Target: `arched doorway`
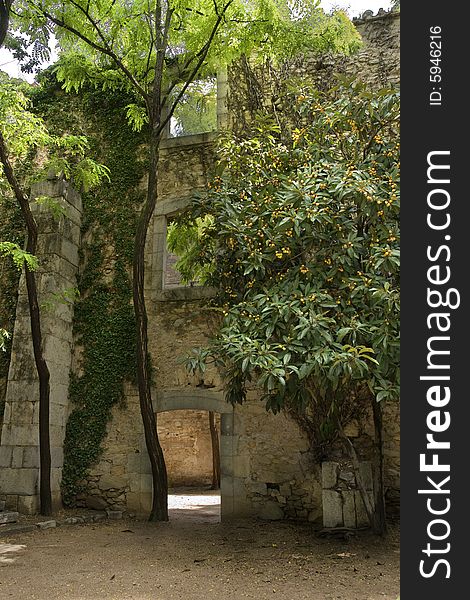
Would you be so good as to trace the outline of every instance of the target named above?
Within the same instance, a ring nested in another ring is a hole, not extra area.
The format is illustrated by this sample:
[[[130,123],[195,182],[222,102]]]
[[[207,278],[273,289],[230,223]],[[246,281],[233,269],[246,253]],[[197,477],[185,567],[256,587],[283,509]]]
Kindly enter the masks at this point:
[[[220,522],[220,414],[212,411],[193,409],[176,409],[158,413],[157,422],[158,434],[165,458],[168,480],[168,505],[170,518],[198,520],[209,522]]]
[[[223,391],[202,390],[194,389],[188,390],[158,390],[153,393],[153,405],[155,412],[159,414],[171,411],[201,411],[217,413],[220,415],[220,501],[221,505],[220,512],[222,521],[229,519],[234,516],[234,479],[233,475],[234,443],[234,428],[233,407],[225,401]]]

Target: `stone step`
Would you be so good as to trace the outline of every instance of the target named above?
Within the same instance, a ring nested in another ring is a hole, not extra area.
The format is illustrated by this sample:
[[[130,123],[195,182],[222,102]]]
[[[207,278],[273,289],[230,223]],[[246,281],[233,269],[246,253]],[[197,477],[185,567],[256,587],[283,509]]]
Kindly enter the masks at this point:
[[[7,523],[13,523],[17,522],[19,516],[19,512],[0,512],[0,524]]]

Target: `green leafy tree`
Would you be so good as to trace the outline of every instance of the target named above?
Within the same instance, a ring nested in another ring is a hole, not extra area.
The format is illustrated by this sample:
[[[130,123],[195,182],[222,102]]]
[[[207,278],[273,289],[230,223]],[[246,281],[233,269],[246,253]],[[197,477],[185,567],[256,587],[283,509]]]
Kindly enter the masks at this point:
[[[220,145],[219,173],[206,193],[195,198],[182,225],[186,230],[203,217],[208,225],[200,233],[189,254],[197,269],[209,268],[204,282],[218,289],[216,304],[221,313],[220,329],[209,347],[196,350],[188,360],[188,368],[204,370],[206,363],[213,360],[226,376],[227,397],[233,404],[245,401],[246,382],[252,380],[262,389],[268,411],[288,410],[306,430],[319,456],[338,435],[342,438],[359,475],[358,459],[350,440],[344,435],[343,426],[352,417],[371,407],[376,428],[376,493],[374,509],[360,480],[364,502],[375,532],[385,532],[381,402],[399,397],[399,212],[398,95],[391,91],[369,92],[360,84],[342,83],[333,96],[304,90],[289,94],[293,121],[299,124],[288,131],[263,118],[254,124],[252,135],[240,140],[229,135]]]
[[[18,244],[8,241],[0,241],[0,256],[5,255],[11,257],[15,265],[20,269],[24,267],[29,307],[34,356],[39,380],[39,434],[40,456],[40,502],[41,514],[52,515],[50,476],[51,464],[49,431],[50,373],[43,351],[43,338],[35,272],[38,266],[38,260],[36,256],[38,232],[37,224],[31,209],[28,191],[33,181],[44,177],[52,172],[57,175],[66,176],[79,188],[88,188],[97,183],[107,174],[107,169],[86,157],[85,153],[88,148],[86,138],[74,136],[57,137],[50,135],[44,123],[28,110],[28,99],[25,94],[26,86],[13,82],[5,74],[0,74],[0,189],[8,188],[18,202],[27,234],[26,249],[20,248]],[[27,169],[33,174],[25,179],[17,177],[18,170],[25,171],[24,166],[26,162],[34,164]],[[57,212],[52,200],[45,197],[37,200],[48,205]],[[6,334],[2,329],[1,334],[3,347]],[[35,156],[40,148],[42,157]]]
[[[217,94],[216,81],[213,77],[204,80],[196,81],[189,87],[184,97],[181,98],[180,103],[173,116],[170,126],[171,134],[177,136],[217,131]]]
[[[175,221],[168,224],[167,231],[167,244],[168,250],[178,256],[178,260],[175,265],[175,267],[182,277],[182,282],[192,284],[199,281],[205,281],[210,274],[210,265],[197,265],[197,260],[199,252],[199,241],[206,228],[214,224],[211,217],[197,218],[194,223],[186,225],[179,224]]]
[[[243,53],[249,54],[253,51],[274,56],[291,55],[306,50],[349,52],[358,47],[358,34],[345,15],[339,12],[332,16],[325,15],[314,0],[297,0],[293,2],[274,0],[258,0],[248,3],[243,0],[184,0],[107,0],[96,2],[85,0],[18,0],[15,4],[15,25],[33,40],[36,30],[42,34],[49,29],[53,30],[64,52],[57,69],[58,78],[64,82],[65,88],[78,90],[87,82],[108,89],[125,88],[135,94],[135,102],[126,107],[128,116],[137,129],[146,125],[148,130],[149,170],[147,196],[139,215],[135,244],[133,271],[133,299],[137,328],[137,377],[141,412],[152,472],[154,492],[150,520],[167,520],[167,477],[163,453],[158,439],[155,415],[152,408],[148,348],[147,315],[144,294],[144,252],[147,232],[158,196],[159,146],[165,128],[192,82],[215,72],[216,68],[231,61]]]

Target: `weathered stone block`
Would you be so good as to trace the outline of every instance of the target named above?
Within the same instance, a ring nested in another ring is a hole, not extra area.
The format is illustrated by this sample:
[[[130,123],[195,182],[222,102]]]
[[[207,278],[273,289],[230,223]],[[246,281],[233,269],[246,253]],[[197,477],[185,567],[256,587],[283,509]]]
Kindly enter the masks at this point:
[[[61,366],[62,369],[70,364],[71,356],[71,342],[54,337],[45,338],[44,347],[44,352],[46,359],[54,362],[57,366]]]
[[[355,489],[354,493],[355,495],[356,519],[357,527],[368,526],[369,522],[363,501],[359,491]],[[373,502],[373,498],[371,493],[369,493],[369,497],[372,503]]]
[[[24,447],[23,458],[23,462],[22,466],[25,468],[39,468],[39,447],[35,446]]]
[[[128,476],[128,484],[131,492],[137,494],[139,494],[141,490],[141,474],[134,474],[130,473]]]
[[[267,487],[266,483],[260,482],[252,482],[249,486],[250,491],[253,493],[262,495],[266,495],[267,493]]]
[[[367,461],[360,462],[360,471],[366,490],[373,491],[373,481],[372,466],[371,462]]]
[[[9,446],[26,446],[38,444],[38,428],[33,424],[26,424],[14,425],[13,424],[4,426],[2,432],[2,444]]]
[[[343,506],[343,521],[344,527],[356,528],[356,518],[355,499],[355,495],[354,490],[342,490]]]
[[[0,524],[9,523],[14,523],[18,520],[19,514],[18,512],[0,512]]]
[[[50,429],[50,442],[52,447],[62,447],[65,434],[65,426],[56,424],[51,422]]]
[[[43,529],[55,528],[57,526],[57,522],[54,520],[49,520],[47,521],[38,522],[37,524],[38,528]]]
[[[17,505],[18,507],[18,513],[30,515],[37,514],[39,511],[39,495],[30,495],[28,496],[19,496]]]
[[[230,436],[233,434],[234,422],[234,417],[233,413],[225,413],[221,415],[221,436]]]
[[[3,468],[7,468],[11,466],[12,457],[13,453],[14,446],[2,446],[4,445],[0,446],[0,467]]]
[[[62,468],[58,468],[52,467],[51,472],[51,486],[53,502],[60,502],[61,497],[60,490],[60,486],[62,478]]]
[[[321,520],[322,513],[321,509],[316,508],[316,509],[309,511],[308,516],[308,521],[311,522],[316,522],[320,520]]]
[[[236,477],[250,477],[250,456],[246,454],[242,455],[234,456],[232,461],[233,469],[233,475]],[[227,467],[231,462],[227,461]],[[226,467],[225,472],[227,475],[227,469]]]
[[[305,489],[301,488],[296,488],[292,490],[292,495],[302,498],[308,495],[308,493]]]
[[[339,468],[338,463],[329,461],[327,461],[322,463],[322,489],[329,489],[334,488],[337,484],[338,472]]]
[[[5,500],[5,510],[16,511],[18,510],[18,495],[16,494],[7,494]],[[0,487],[0,489],[4,490]]]
[[[42,232],[38,238],[38,251],[40,255],[55,254],[61,255],[61,245],[62,237],[57,232],[51,231],[49,232]],[[39,289],[42,288],[38,285]]]
[[[221,436],[220,441],[220,451],[221,455],[226,456],[232,456],[234,451],[233,444],[233,436],[225,434]]]
[[[273,501],[267,501],[261,508],[258,513],[258,517],[263,520],[280,520],[284,518],[284,512],[277,502]]]
[[[50,424],[61,427],[65,427],[67,419],[68,413],[68,407],[62,404],[58,404],[52,401],[51,400],[50,407]]]
[[[138,512],[140,512],[140,495],[139,493],[131,492],[126,493],[127,507],[128,510],[132,510]]]
[[[152,494],[153,492],[153,482],[152,475],[145,474],[141,474],[140,476],[141,484],[141,493],[146,494]]]
[[[84,523],[84,519],[80,517],[67,517],[63,522],[64,524],[71,525],[82,523]]]
[[[53,318],[43,319],[43,323],[42,327],[43,331],[43,335],[45,335],[69,342],[73,341],[70,320],[64,320],[55,314]],[[54,283],[55,291],[52,293],[61,293],[56,282]],[[67,283],[66,287],[69,288],[71,284]],[[54,305],[54,314],[56,309]]]
[[[93,515],[92,514],[93,520],[94,522],[98,522],[106,520],[107,517],[108,519],[108,516],[106,512],[98,512]]]
[[[343,525],[343,514],[342,499],[340,494],[333,490],[324,489],[322,493],[323,515],[323,523],[325,527],[335,527]]]
[[[349,486],[354,486],[355,484],[355,476],[353,472],[348,470],[340,470],[338,478],[339,482],[343,482]]]
[[[4,406],[3,421],[4,424],[10,424],[11,422],[11,404],[9,403]]]
[[[51,346],[52,351],[51,355],[48,359],[48,365],[51,372],[51,393],[54,394],[55,387],[60,384],[68,388],[70,378],[69,371],[69,366],[64,361],[63,356],[60,355],[60,350]],[[63,397],[62,389],[57,398],[57,404],[62,404],[60,398]],[[70,348],[67,352],[70,358]],[[64,341],[65,349],[68,344]]]
[[[52,468],[62,468],[63,466],[64,453],[63,448],[62,446],[51,447],[51,464]]]
[[[115,476],[106,474],[101,477],[99,483],[100,489],[106,490],[116,488],[125,488],[128,484],[128,477],[124,476]]]
[[[118,454],[113,454],[111,458],[113,466],[115,467],[122,466],[126,466],[128,457],[126,454],[122,453]]]
[[[11,380],[8,382],[7,397],[7,402],[16,405],[16,403],[34,402],[38,399],[39,391],[38,382],[34,379],[29,381],[25,378],[20,380]],[[16,324],[15,326],[15,333],[16,331]]]
[[[118,520],[122,519],[123,514],[122,511],[116,510],[107,510],[106,512],[109,519],[112,520]]]
[[[15,403],[12,407],[12,423],[15,425],[28,425],[33,423],[34,406],[34,402],[27,400],[23,400]]]
[[[79,262],[78,249],[77,245],[72,243],[68,240],[62,237],[60,251],[61,256],[70,262],[74,266],[78,267]]]
[[[24,448],[20,446],[18,446],[13,448],[12,459],[11,467],[14,468],[21,468],[23,465],[23,454]]]

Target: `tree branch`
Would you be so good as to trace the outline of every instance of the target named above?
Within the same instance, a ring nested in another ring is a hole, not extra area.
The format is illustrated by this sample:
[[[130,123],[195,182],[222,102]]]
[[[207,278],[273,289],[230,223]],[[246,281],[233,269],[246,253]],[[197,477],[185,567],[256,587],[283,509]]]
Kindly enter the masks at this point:
[[[57,26],[62,28],[72,33],[91,47],[99,52],[109,56],[143,98],[148,106],[149,97],[146,91],[124,64],[117,54],[111,48],[103,35],[93,20],[90,21],[100,32],[100,37],[105,45],[101,45],[95,42],[83,33],[62,19],[59,19],[33,2],[32,5],[38,13],[48,19]],[[85,11],[85,16],[90,20],[90,18]],[[84,8],[80,7],[81,11],[84,12]]]
[[[23,192],[14,174],[13,169],[9,160],[7,146],[6,142],[1,132],[0,133],[0,162],[2,163],[5,176],[21,208],[26,224],[29,233],[36,232],[37,227],[29,207],[29,199]]]
[[[198,53],[196,54],[190,59],[189,64],[196,58],[198,57],[197,63],[194,67],[171,106],[165,118],[162,122],[159,129],[160,134],[172,117],[177,106],[189,86],[194,80],[206,58],[221,23],[228,9],[234,0],[229,0],[223,9],[222,13],[217,13],[217,18],[207,41]],[[166,101],[171,91],[174,87],[173,84],[167,92],[162,103]]]

